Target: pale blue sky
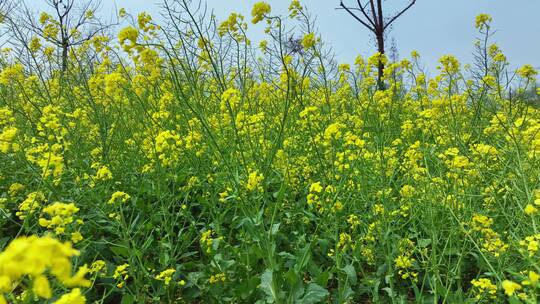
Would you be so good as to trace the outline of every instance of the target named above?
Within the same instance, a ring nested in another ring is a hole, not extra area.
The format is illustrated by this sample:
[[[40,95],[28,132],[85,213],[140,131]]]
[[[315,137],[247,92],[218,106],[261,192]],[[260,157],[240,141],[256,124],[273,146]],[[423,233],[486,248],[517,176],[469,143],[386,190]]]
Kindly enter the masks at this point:
[[[454,54],[466,64],[472,61],[473,42],[477,34],[474,24],[475,16],[480,13],[487,13],[493,16],[494,21],[493,26],[498,30],[492,40],[498,43],[509,59],[510,63],[515,67],[528,63],[540,69],[540,0],[418,0],[416,5],[395,23],[390,36],[395,37],[400,57],[407,57],[412,50],[419,50],[424,63],[433,70],[439,57],[446,54]],[[304,0],[300,2],[318,19],[316,24],[324,40],[333,47],[339,61],[351,63],[358,54],[365,56],[372,54],[374,50],[369,33],[342,10],[335,10],[340,0]],[[218,18],[222,20],[231,12],[238,12],[249,17],[252,6],[259,0],[207,0],[208,7],[213,9]],[[112,8],[114,3],[119,7],[124,7],[134,14],[144,10],[159,18],[159,0],[103,0],[107,9]],[[286,14],[290,0],[266,0],[272,7],[274,13]],[[252,40],[256,41],[264,38],[264,24],[251,27],[250,33]],[[406,0],[391,0],[386,3],[390,7],[404,4]],[[352,3],[357,1],[345,0],[345,3]]]

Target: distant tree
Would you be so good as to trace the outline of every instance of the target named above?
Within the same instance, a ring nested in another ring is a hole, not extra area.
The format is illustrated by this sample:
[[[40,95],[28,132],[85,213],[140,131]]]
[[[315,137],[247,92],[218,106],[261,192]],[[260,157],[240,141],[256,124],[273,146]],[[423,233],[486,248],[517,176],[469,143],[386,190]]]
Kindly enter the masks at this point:
[[[356,20],[374,34],[378,52],[385,55],[385,32],[389,29],[390,25],[400,17],[416,3],[416,0],[409,0],[407,5],[402,9],[389,16],[385,16],[383,8],[383,0],[367,0],[369,1],[356,0],[356,4],[349,6],[345,5],[343,1],[340,1],[340,8],[345,10]],[[385,66],[383,62],[379,62],[378,71],[378,83],[379,89],[384,89],[384,84],[382,80]]]
[[[0,47],[2,47],[6,44],[8,43],[8,39],[3,38],[5,37],[7,28],[5,27],[6,20],[7,22],[6,18],[11,15],[13,10],[15,6],[12,0],[0,0]]]
[[[71,48],[81,45],[90,40],[97,35],[102,34],[114,24],[112,22],[104,23],[94,15],[101,9],[101,0],[89,0],[85,1],[77,0],[45,0],[44,2],[53,11],[52,15],[42,13],[37,21],[35,12],[29,7],[25,1],[21,1],[20,20],[14,23],[16,26],[21,27],[32,34],[38,36],[59,49],[60,53],[61,71],[64,72],[68,69],[68,56]]]

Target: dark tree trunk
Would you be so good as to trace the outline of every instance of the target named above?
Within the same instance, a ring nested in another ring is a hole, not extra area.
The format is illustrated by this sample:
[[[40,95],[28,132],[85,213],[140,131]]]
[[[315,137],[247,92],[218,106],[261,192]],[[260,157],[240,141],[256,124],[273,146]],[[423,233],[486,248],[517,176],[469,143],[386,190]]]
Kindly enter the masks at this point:
[[[378,68],[377,83],[379,90],[383,90],[385,89],[385,85],[383,79],[385,66],[381,59],[378,64]],[[381,55],[385,55],[385,51],[384,32],[382,31],[376,33],[376,37],[377,41],[378,51]]]
[[[410,0],[409,4],[404,8],[396,13],[396,14],[385,19],[383,12],[383,0],[368,0],[364,2],[361,0],[357,0],[358,7],[354,8],[346,6],[342,0],[340,2],[340,8],[345,10],[360,23],[374,34],[377,42],[377,47],[378,51],[381,55],[385,55],[385,32],[393,22],[401,16],[415,4],[417,0]],[[385,62],[379,61],[377,68],[378,72],[377,79],[377,85],[379,90],[385,90],[384,77]],[[360,12],[356,14],[353,10]]]
[[[62,41],[62,59],[61,57],[62,63],[62,74],[67,71],[68,65],[68,49],[69,45],[67,41]]]

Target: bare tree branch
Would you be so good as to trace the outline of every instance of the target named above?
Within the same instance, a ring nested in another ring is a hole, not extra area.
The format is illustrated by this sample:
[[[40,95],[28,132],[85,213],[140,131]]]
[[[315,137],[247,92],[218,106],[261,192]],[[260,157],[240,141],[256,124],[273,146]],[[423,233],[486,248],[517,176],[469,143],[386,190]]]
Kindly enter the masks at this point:
[[[385,24],[384,29],[385,29],[389,26],[402,15],[413,6],[416,2],[416,0],[412,0],[410,4],[405,8],[393,17],[391,17],[389,21]]]
[[[380,24],[379,24],[375,9],[374,0],[370,0],[369,2],[371,9],[372,17],[376,26],[375,25],[375,29],[376,29],[380,28]],[[380,1],[382,0],[378,0],[376,1]]]
[[[347,7],[341,1],[340,6],[340,7],[347,11],[350,15],[367,28],[371,31],[374,32],[375,30],[374,28],[365,22]]]
[[[366,19],[372,24],[373,28],[376,28],[376,24],[375,21],[371,19],[368,15],[366,11],[366,8],[369,3],[370,2],[366,2],[366,4],[364,5],[361,4],[360,0],[357,0],[357,1],[359,8],[358,8],[363,14]]]
[[[377,46],[377,51],[381,54],[385,55],[385,35],[386,31],[390,25],[412,7],[416,2],[416,0],[410,0],[407,6],[390,18],[384,18],[383,0],[367,0],[363,5],[361,0],[356,0],[357,7],[347,7],[342,0],[340,2],[340,7],[348,12],[355,20],[359,21],[362,25],[370,30],[374,34]],[[379,62],[377,67],[378,73],[378,85],[380,90],[384,89],[384,82],[383,78],[385,65],[383,62]],[[362,16],[357,15],[352,11],[361,11]]]

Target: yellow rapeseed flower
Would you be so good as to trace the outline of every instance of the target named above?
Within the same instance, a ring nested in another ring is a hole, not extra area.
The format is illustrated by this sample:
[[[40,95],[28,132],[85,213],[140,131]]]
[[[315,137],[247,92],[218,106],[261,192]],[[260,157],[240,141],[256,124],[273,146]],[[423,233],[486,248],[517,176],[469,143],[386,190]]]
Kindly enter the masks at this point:
[[[250,171],[248,175],[248,178],[245,184],[246,189],[249,191],[253,191],[257,190],[258,191],[263,191],[262,184],[261,184],[264,179],[264,177],[262,174],[255,170],[256,171]]]
[[[26,199],[19,205],[19,211],[16,212],[16,214],[21,220],[25,218],[29,215],[35,212],[45,200],[45,195],[41,192],[33,192],[29,194],[28,194]]]
[[[138,30],[132,26],[128,26],[120,31],[118,35],[119,43],[123,46],[124,50],[128,51],[132,49],[135,45],[137,41],[139,34]],[[131,44],[126,44],[127,41],[131,42],[129,43]]]
[[[86,299],[84,295],[83,296],[79,288],[74,288],[70,293],[62,295],[58,300],[53,303],[54,304],[84,304],[86,303]]]
[[[489,297],[493,299],[496,297],[497,287],[495,284],[493,284],[491,280],[486,278],[481,278],[479,279],[473,279],[471,282],[472,286],[476,289],[476,299],[481,299],[484,295],[488,295]]]
[[[174,268],[170,268],[163,271],[154,277],[158,280],[163,281],[166,286],[168,286],[170,283],[172,279],[172,277],[176,271]]]
[[[120,191],[117,191],[113,193],[111,197],[107,203],[110,204],[114,204],[118,202],[126,203],[127,202],[131,199],[131,196],[128,194],[124,192]]]
[[[475,26],[478,30],[479,29],[489,26],[489,24],[492,20],[492,18],[490,15],[486,14],[479,14],[476,18],[475,22]]]
[[[441,70],[443,74],[451,75],[456,73],[458,72],[460,68],[460,64],[459,62],[454,56],[450,55],[446,55],[441,57],[439,61],[441,64],[441,66],[436,67]]]
[[[309,33],[305,35],[304,36],[301,41],[302,46],[306,49],[308,49],[312,47],[316,44],[316,40],[315,35],[314,33]]]
[[[43,209],[43,213],[49,216],[50,220],[44,217],[39,218],[39,222],[40,226],[45,227],[49,229],[54,229],[56,234],[60,234],[64,233],[66,226],[74,222],[74,215],[80,210],[72,203],[67,204],[60,202],[56,202],[48,206]],[[77,236],[74,237],[77,238]]]
[[[217,273],[219,274],[212,275],[209,279],[209,283],[211,284],[215,284],[221,282],[225,282],[226,278],[226,277],[225,273]]]
[[[120,281],[116,286],[119,288],[123,288],[127,279],[129,278],[128,267],[129,269],[129,264],[125,263],[116,267],[116,268],[113,275],[113,279]]]
[[[301,5],[299,0],[292,0],[288,8],[290,15],[288,15],[292,18],[296,17],[300,12],[303,9]]]
[[[536,285],[538,282],[540,278],[540,275],[534,271],[529,271],[528,276],[528,278],[522,281],[522,284],[526,286],[529,285]]]
[[[62,243],[57,240],[47,236],[40,238],[36,236],[20,237],[12,241],[0,254],[0,303],[6,303],[2,294],[11,292],[20,283],[22,279],[28,277],[32,282],[32,288],[37,297],[48,299],[53,296],[50,284],[47,278],[47,274],[54,276],[61,283],[68,287],[79,286],[89,286],[90,282],[84,278],[86,272],[84,267],[81,267],[77,273],[72,276],[71,258],[80,254],[78,250],[73,249],[70,243]],[[78,303],[76,302],[65,302],[68,303]]]
[[[95,177],[98,180],[103,180],[103,181],[112,179],[113,178],[112,173],[106,165],[102,165],[97,171]]]
[[[262,1],[255,4],[252,9],[252,14],[253,20],[252,18],[252,23],[255,24],[263,20],[264,16],[270,13],[271,11],[271,6],[265,2],[262,2]]]
[[[521,290],[522,289],[521,285],[512,281],[508,280],[504,280],[502,283],[502,287],[505,292],[506,295],[508,296],[512,296],[517,290]]]
[[[532,205],[530,204],[529,204],[525,207],[524,211],[527,215],[531,215],[537,213],[538,211],[538,209]]]
[[[517,74],[523,78],[527,79],[532,80],[538,75],[538,73],[534,67],[532,65],[526,64],[517,70]]]

